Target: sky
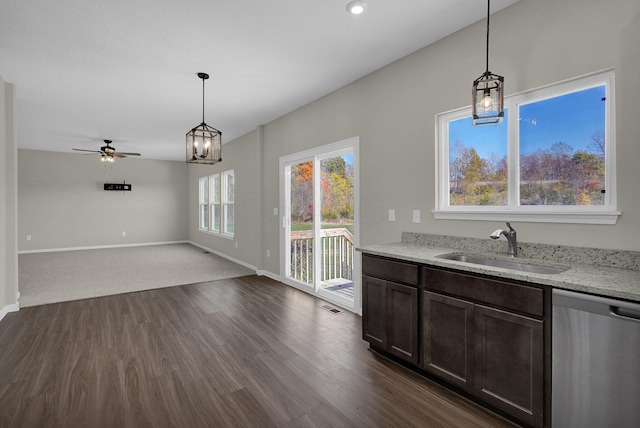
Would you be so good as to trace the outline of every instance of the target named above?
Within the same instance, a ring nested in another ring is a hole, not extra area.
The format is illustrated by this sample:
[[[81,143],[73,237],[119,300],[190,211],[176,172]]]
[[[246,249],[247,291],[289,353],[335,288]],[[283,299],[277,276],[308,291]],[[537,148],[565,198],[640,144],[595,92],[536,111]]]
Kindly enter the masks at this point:
[[[605,104],[602,100],[605,96],[605,85],[600,86],[520,106],[520,154],[528,154],[539,149],[547,150],[554,144],[561,141],[571,146],[574,151],[582,150],[589,151],[588,147],[592,140],[592,134],[605,131]],[[482,158],[489,158],[492,152],[504,157],[507,152],[507,127],[509,111],[505,109],[505,118],[500,124],[475,126],[472,125],[471,117],[463,118],[449,123],[449,132],[450,148],[459,139],[467,147],[473,146]],[[456,157],[452,150],[451,156]]]

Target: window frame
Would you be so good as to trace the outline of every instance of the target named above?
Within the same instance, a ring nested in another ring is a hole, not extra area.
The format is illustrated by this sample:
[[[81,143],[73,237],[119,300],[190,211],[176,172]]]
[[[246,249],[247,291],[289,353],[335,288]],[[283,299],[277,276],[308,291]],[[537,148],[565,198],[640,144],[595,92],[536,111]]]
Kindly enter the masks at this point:
[[[222,234],[233,238],[235,230],[235,174],[233,169],[221,173],[221,212],[222,222],[221,226]],[[232,189],[232,197],[229,199],[229,192],[230,188],[229,183],[229,177],[233,177],[231,191]],[[233,207],[231,222],[229,221],[228,210],[229,205]],[[234,231],[229,232],[229,224],[233,225]]]
[[[507,122],[507,159],[508,169],[507,180],[508,198],[506,206],[449,206],[449,145],[448,122],[471,116],[471,106],[438,114],[435,119],[436,137],[436,209],[432,211],[435,219],[474,220],[505,220],[539,222],[599,224],[615,224],[621,214],[617,209],[617,193],[615,163],[615,75],[613,70],[607,70],[505,97],[504,108],[509,111]],[[605,201],[603,205],[576,205],[570,206],[548,205],[519,205],[519,179],[520,175],[519,158],[519,108],[524,105],[603,85],[606,89],[605,124],[605,180],[606,186]]]
[[[222,219],[220,218],[217,229],[216,226],[216,216],[215,218],[216,208],[217,208],[219,214],[221,205],[220,200],[220,194],[221,188],[220,173],[216,173],[209,176],[209,202],[210,206],[209,211],[210,218],[209,223],[209,231],[216,233],[221,233],[222,227]]]
[[[205,191],[204,187],[206,182],[207,186],[207,194],[209,191],[208,187],[209,181],[208,177],[200,177],[199,180],[199,194],[198,217],[198,224],[200,230],[208,230],[210,223],[210,212],[208,211],[209,207],[209,200],[205,201],[207,202],[205,205],[204,197]],[[207,207],[207,211],[205,210],[205,206]],[[206,216],[206,224],[204,222]],[[207,195],[208,199],[211,196]]]
[[[199,231],[220,236],[232,239],[235,234],[235,171],[233,169],[199,178]],[[208,185],[208,226],[203,228],[204,182],[206,181]],[[229,202],[228,193],[229,176],[233,176],[233,200]],[[234,205],[234,210],[231,220],[229,217],[226,209],[228,205]],[[216,228],[216,220],[215,216],[216,208],[220,216],[219,226]],[[228,224],[233,224],[233,232],[228,231]]]

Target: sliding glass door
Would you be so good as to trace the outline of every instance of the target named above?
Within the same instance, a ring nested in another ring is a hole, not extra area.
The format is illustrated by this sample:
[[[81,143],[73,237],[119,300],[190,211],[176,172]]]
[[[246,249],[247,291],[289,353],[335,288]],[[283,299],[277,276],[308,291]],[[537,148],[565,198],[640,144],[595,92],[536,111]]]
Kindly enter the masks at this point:
[[[285,282],[289,284],[353,310],[358,292],[358,285],[354,278],[354,251],[356,242],[357,186],[357,139],[281,158],[282,196],[282,270]]]

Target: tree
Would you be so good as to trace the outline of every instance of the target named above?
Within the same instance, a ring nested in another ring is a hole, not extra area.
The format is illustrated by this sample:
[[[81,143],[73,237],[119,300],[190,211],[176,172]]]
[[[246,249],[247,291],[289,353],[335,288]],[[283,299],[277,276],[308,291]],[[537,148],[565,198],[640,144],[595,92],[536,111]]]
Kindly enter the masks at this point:
[[[550,161],[551,165],[550,171],[551,175],[550,179],[559,180],[565,180],[570,178],[571,166],[570,160],[573,149],[571,146],[561,141],[560,141],[553,144],[550,151],[551,157]]]
[[[326,159],[321,162],[321,171],[328,173],[334,173],[341,176],[346,176],[346,162],[341,156],[337,156],[332,158]]]
[[[352,165],[347,165],[345,159],[339,156],[321,161],[321,188],[323,197],[322,200],[322,220],[353,219],[353,170]]]
[[[338,156],[320,161],[321,216],[323,220],[352,220],[354,211],[353,190],[353,168],[351,164],[347,164],[343,157]],[[313,201],[313,161],[308,161],[291,167],[291,218],[297,222],[308,222],[312,220],[314,212]]]
[[[296,221],[310,221],[313,217],[313,163],[309,161],[291,167],[291,217]]]
[[[591,142],[587,147],[592,150],[595,154],[604,158],[605,154],[606,144],[605,140],[604,131],[598,131],[593,133],[591,137]]]
[[[501,157],[492,153],[489,160],[482,158],[473,147],[469,148],[464,145],[459,139],[455,144],[453,152],[456,156],[450,163],[450,205],[505,205],[507,195],[507,161],[505,156]]]

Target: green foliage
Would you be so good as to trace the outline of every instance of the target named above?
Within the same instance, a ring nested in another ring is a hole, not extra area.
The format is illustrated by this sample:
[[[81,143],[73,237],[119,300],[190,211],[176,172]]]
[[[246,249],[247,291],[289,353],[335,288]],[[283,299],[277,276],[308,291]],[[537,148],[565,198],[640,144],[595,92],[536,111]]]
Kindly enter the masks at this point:
[[[344,158],[338,156],[320,161],[321,212],[322,221],[338,222],[347,224],[353,221],[354,209],[353,178],[353,167],[345,162]],[[291,168],[291,213],[293,221],[301,223],[308,222],[313,219],[313,163],[310,161],[296,165]]]
[[[347,176],[346,169],[346,163],[343,157],[338,156],[332,158],[326,159],[321,162],[321,171],[327,173],[332,174],[336,174],[340,176]]]
[[[313,164],[311,160],[291,167],[291,180],[290,184],[291,188],[291,216],[294,221],[310,221],[313,217]]]
[[[455,148],[458,156],[450,165],[450,205],[505,205],[507,196],[506,184],[507,176],[507,167],[506,158],[500,158],[494,157],[490,160],[482,159],[474,148],[467,148],[458,140]]]
[[[604,156],[604,142],[600,134],[596,133],[592,138],[593,142],[589,146],[597,153],[591,153],[584,151],[574,151],[571,146],[561,141],[556,143],[548,150],[540,150],[520,157],[520,205],[602,205],[604,201],[605,165]],[[507,157],[499,158],[493,154],[490,159],[482,159],[474,148],[467,148],[458,140],[455,145],[456,158],[450,162],[450,204],[479,206],[484,205],[506,205],[507,189]]]
[[[322,221],[344,221],[353,219],[353,169],[349,168],[345,161],[341,156],[323,160],[321,164]]]

